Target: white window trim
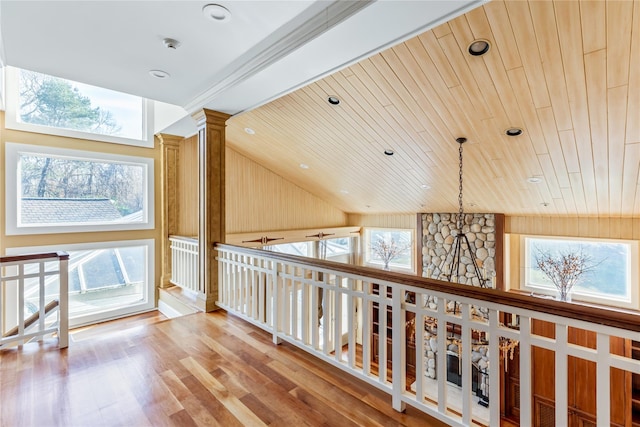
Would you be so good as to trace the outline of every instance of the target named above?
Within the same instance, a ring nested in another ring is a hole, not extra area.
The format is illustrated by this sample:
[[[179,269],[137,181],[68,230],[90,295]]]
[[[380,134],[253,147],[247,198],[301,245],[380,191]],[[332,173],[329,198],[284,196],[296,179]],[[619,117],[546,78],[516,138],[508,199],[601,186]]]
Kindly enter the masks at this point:
[[[155,240],[151,239],[144,239],[140,240],[131,240],[98,242],[75,244],[63,244],[32,247],[6,248],[7,255],[19,255],[33,253],[55,251],[68,251],[119,248],[139,246],[145,246],[147,251],[146,274],[146,300],[137,304],[129,305],[125,307],[107,309],[89,314],[84,314],[74,317],[70,317],[69,324],[70,327],[77,327],[122,317],[151,310],[155,308]]]
[[[372,230],[378,231],[401,232],[410,232],[411,238],[411,246],[409,250],[411,257],[411,267],[396,264],[392,261],[388,264],[391,271],[407,273],[416,273],[416,237],[415,239],[416,230],[414,229],[397,228],[375,227],[363,227],[363,236],[362,243],[363,247],[362,251],[363,255],[362,259],[365,266],[380,268],[384,264],[380,262],[372,262],[370,259],[370,234]]]
[[[146,99],[142,99],[143,103],[142,110],[143,121],[142,126],[142,134],[144,139],[140,140],[136,139],[74,130],[20,122],[18,118],[19,92],[19,69],[9,66],[5,68],[5,83],[4,87],[5,91],[6,108],[5,115],[5,127],[9,129],[44,134],[89,140],[103,142],[128,145],[150,148],[154,147],[153,121],[154,115],[154,102]]]
[[[6,235],[48,234],[57,233],[92,232],[154,229],[154,210],[155,205],[154,198],[154,160],[150,158],[119,155],[67,149],[47,146],[41,146],[6,142],[5,147],[5,187]],[[143,211],[143,222],[105,224],[104,223],[96,224],[89,223],[56,225],[18,225],[18,213],[21,208],[21,199],[18,192],[19,176],[18,161],[20,153],[27,153],[37,155],[48,155],[68,157],[96,161],[107,161],[145,166],[144,180],[145,178],[144,198],[146,202]]]
[[[527,235],[520,235],[520,289],[529,291],[533,293],[551,296],[555,296],[558,293],[553,289],[529,283],[529,271],[527,261],[530,255],[528,251],[527,239],[543,239],[569,241],[576,241],[625,244],[629,245],[629,271],[627,272],[630,285],[630,294],[629,299],[610,297],[600,294],[596,294],[571,290],[572,301],[584,302],[603,305],[620,307],[632,309],[640,309],[640,269],[638,261],[640,258],[640,242],[632,240],[626,240],[595,238],[565,237],[551,236]]]

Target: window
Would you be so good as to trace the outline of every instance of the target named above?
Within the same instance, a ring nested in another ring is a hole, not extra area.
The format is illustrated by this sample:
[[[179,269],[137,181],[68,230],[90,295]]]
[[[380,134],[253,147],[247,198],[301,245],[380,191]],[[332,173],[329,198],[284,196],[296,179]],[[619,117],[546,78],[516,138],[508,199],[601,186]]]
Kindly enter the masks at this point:
[[[6,178],[7,234],[35,234],[69,232],[80,232],[143,229],[153,228],[153,159],[105,154],[30,145],[6,143]]]
[[[319,258],[337,262],[348,263],[353,263],[352,237],[340,237],[338,238],[326,239],[318,241],[317,257]]]
[[[62,244],[48,247],[16,248],[7,249],[8,254],[15,254],[64,250],[69,253],[69,313],[71,326],[77,326],[104,320],[154,308],[154,240],[138,240],[67,245]],[[25,281],[25,313],[30,314],[37,305],[40,280],[36,277]],[[51,276],[45,284],[45,293],[47,297],[57,295],[59,291],[58,276]]]
[[[414,251],[413,240],[414,231],[410,229],[388,229],[366,228],[364,232],[364,263],[368,265],[379,267],[384,266],[384,249],[381,251],[383,243],[389,249],[394,251],[397,255],[391,258],[389,265],[390,269],[407,270],[414,271]]]
[[[153,147],[152,125],[150,121],[152,116],[152,104],[140,97],[80,83],[35,72],[7,67],[7,106],[6,123],[8,128],[80,138],[148,147]]]
[[[605,304],[611,304],[630,307],[638,307],[638,289],[633,287],[631,283],[637,283],[638,273],[638,242],[616,240],[538,237],[523,237],[524,259],[524,287],[532,291],[553,295],[557,292],[554,285],[536,265],[536,254],[547,253],[552,256],[573,253],[582,253],[588,260],[588,265],[592,267],[585,273],[571,291],[572,299]]]
[[[297,242],[280,244],[276,244],[262,247],[263,249],[274,252],[307,257],[311,256],[312,250],[311,242],[305,241],[307,242]]]

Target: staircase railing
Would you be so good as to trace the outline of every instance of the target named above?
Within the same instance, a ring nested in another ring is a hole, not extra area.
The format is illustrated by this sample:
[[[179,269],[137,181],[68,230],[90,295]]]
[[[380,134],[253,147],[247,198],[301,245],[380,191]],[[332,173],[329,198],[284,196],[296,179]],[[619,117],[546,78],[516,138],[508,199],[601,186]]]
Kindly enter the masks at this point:
[[[69,256],[65,251],[25,255],[0,257],[0,349],[10,345],[23,344],[34,339],[40,339],[51,334],[57,334],[59,347],[65,349],[68,345],[68,262]],[[57,283],[58,287],[51,285]]]
[[[640,332],[640,316],[635,312],[623,312],[456,284],[366,268],[222,244],[218,244],[219,278],[219,306],[271,333],[275,343],[286,341],[389,393],[395,410],[402,410],[409,404],[450,425],[500,425],[501,407],[501,373],[510,349],[518,346],[520,376],[518,399],[520,426],[533,425],[532,372],[532,349],[547,349],[555,353],[555,425],[568,425],[568,365],[570,356],[596,363],[597,426],[609,426],[611,422],[612,371],[621,370],[631,374],[640,374],[640,361],[632,358],[630,354],[612,354],[609,338],[618,337],[624,340],[637,340]],[[566,333],[573,328],[595,332],[598,342],[593,346],[573,344]],[[532,326],[538,322],[554,323],[554,337],[534,333]],[[451,384],[452,371],[457,374],[459,384]]]
[[[200,295],[205,295],[205,289],[201,289],[198,266],[199,261],[198,242],[197,238],[178,236],[170,236],[169,238],[171,245],[171,283],[184,289]]]

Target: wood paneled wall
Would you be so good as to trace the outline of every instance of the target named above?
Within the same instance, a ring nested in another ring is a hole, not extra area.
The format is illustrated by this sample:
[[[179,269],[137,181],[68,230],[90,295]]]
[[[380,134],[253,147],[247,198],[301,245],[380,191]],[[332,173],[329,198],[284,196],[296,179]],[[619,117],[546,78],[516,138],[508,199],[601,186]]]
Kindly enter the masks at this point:
[[[180,145],[178,164],[178,183],[177,200],[179,208],[178,211],[177,234],[184,236],[198,236],[198,215],[199,210],[198,197],[198,134],[184,139]]]
[[[348,214],[348,225],[367,227],[394,228],[417,229],[417,219],[416,214]]]
[[[635,240],[640,240],[640,217],[635,218],[607,217],[563,217],[541,216],[507,216],[505,223],[505,233],[520,234],[576,237],[593,238],[601,238]]]
[[[342,211],[244,156],[232,149],[226,148],[226,234],[246,233],[269,230],[288,230],[321,227],[338,227],[347,225],[347,215]],[[197,135],[184,140],[181,144],[178,171],[179,194],[178,199],[179,207],[178,234],[187,236],[198,235],[198,184]]]
[[[228,234],[268,230],[284,230],[323,227],[347,226],[347,215],[342,211],[237,152],[227,147],[226,156],[226,205],[227,209],[226,226]]]

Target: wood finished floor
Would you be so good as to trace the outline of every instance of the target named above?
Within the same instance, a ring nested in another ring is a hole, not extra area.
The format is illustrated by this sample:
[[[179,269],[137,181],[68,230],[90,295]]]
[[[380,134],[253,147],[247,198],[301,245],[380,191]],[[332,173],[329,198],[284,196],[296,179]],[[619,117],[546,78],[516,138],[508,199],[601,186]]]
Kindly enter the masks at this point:
[[[59,351],[56,339],[27,344],[23,348],[0,351],[0,427],[22,426],[262,426],[444,426],[410,406],[404,414],[391,409],[389,396],[288,344],[272,345],[270,335],[220,310],[214,313],[192,315],[170,320],[151,314],[74,331],[69,349]]]

